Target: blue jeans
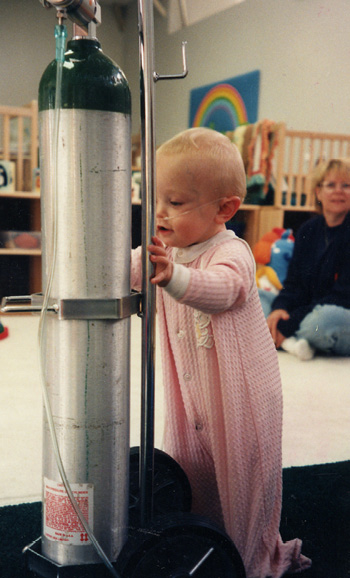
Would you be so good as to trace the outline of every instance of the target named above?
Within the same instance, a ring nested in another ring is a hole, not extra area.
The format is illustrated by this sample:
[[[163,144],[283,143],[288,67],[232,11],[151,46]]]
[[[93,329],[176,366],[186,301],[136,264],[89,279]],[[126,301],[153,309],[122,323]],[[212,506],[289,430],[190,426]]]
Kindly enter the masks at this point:
[[[296,339],[306,339],[312,347],[329,354],[344,356],[350,356],[350,310],[336,305],[316,305],[314,309],[304,318],[295,334]],[[270,313],[272,302],[275,297],[268,292],[259,289],[259,294],[265,317]]]

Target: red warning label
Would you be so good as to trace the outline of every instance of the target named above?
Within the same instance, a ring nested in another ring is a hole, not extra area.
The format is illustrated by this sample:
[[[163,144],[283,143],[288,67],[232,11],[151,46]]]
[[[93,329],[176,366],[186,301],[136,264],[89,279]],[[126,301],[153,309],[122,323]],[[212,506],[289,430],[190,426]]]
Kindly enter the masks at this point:
[[[63,542],[67,544],[76,545],[86,545],[91,543],[70,501],[63,484],[44,478],[44,535],[50,540]],[[93,527],[93,484],[70,484],[74,496],[85,519],[92,530]]]

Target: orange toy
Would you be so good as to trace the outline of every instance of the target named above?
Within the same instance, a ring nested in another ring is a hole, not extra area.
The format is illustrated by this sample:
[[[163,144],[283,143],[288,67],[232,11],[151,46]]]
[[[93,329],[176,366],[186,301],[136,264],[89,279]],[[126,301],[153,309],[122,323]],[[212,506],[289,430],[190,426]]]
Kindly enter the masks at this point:
[[[285,229],[276,227],[269,232],[262,236],[262,238],[257,242],[253,248],[253,253],[256,263],[266,265],[270,262],[271,256],[271,246],[276,240],[280,239]]]

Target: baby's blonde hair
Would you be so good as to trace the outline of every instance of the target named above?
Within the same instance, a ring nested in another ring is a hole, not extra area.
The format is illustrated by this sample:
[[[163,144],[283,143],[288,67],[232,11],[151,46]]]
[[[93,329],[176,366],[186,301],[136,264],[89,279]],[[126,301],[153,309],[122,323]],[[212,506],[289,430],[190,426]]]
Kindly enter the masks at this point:
[[[228,137],[214,130],[201,127],[188,129],[178,134],[174,137],[164,143],[158,148],[157,155],[172,155],[183,154],[188,155],[189,161],[191,158],[196,158],[203,162],[203,172],[207,171],[215,185],[215,189],[221,194],[232,195],[237,195],[243,202],[246,192],[246,179],[243,162],[240,154],[235,144],[230,141]]]

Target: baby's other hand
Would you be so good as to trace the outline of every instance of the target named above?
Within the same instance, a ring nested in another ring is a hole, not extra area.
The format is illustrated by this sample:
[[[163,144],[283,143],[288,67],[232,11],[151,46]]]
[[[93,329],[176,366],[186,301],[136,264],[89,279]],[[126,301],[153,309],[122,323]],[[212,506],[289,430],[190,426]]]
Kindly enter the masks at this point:
[[[153,245],[151,245],[147,248],[150,254],[150,259],[154,266],[154,273],[151,279],[151,283],[159,285],[160,287],[164,287],[170,282],[173,272],[173,264],[169,260],[166,254],[166,250],[162,243],[158,237],[152,237],[152,241]]]

